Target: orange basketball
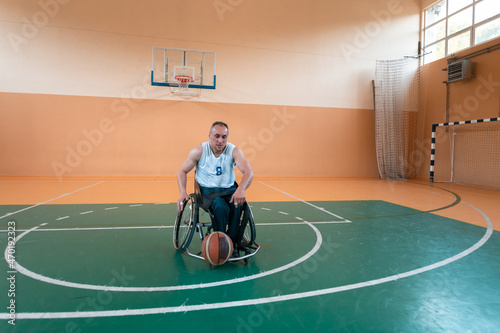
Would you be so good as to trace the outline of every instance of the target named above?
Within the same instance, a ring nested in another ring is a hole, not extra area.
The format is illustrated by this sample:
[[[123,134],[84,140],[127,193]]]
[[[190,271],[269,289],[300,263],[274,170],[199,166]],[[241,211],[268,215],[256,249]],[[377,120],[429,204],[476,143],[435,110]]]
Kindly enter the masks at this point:
[[[207,262],[212,265],[220,265],[225,263],[229,260],[232,255],[233,249],[233,245],[232,241],[229,236],[222,232],[214,232],[207,235],[203,240],[201,249],[202,255]]]

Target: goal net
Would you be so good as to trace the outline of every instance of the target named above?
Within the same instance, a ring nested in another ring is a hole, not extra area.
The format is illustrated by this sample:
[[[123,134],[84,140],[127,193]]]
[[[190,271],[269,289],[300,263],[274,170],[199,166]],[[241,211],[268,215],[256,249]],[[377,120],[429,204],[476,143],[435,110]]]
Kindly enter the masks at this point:
[[[460,184],[495,189],[500,189],[500,117],[438,124],[433,124],[432,138],[430,179],[435,182],[452,182]]]

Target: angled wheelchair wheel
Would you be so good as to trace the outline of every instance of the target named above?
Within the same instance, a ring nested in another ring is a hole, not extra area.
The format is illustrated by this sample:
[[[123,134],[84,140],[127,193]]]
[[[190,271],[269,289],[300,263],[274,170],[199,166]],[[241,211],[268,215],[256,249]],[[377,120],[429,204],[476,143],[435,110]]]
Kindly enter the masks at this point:
[[[238,256],[232,258],[228,261],[234,261],[243,260],[244,264],[248,264],[249,258],[256,254],[259,251],[260,247],[255,241],[256,237],[256,229],[254,219],[249,205],[245,202],[240,220],[240,228],[238,233],[237,250]]]
[[[173,240],[174,246],[179,253],[184,253],[190,244],[196,228],[196,224],[198,220],[198,207],[196,203],[196,197],[191,193],[189,200],[186,200],[183,204],[182,210],[177,215],[174,226],[173,236]]]
[[[248,204],[248,203],[245,202],[244,211],[241,218],[242,222],[242,224],[245,224],[243,228],[243,232],[242,245],[246,246],[250,246],[254,244],[256,237],[256,231],[255,224],[252,212]]]

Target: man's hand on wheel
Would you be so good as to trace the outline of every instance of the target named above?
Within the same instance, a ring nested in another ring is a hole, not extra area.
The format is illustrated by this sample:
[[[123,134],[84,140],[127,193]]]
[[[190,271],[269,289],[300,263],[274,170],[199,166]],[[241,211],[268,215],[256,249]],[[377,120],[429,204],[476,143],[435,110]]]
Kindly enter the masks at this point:
[[[245,203],[246,199],[245,193],[243,189],[240,186],[233,194],[232,199],[231,197],[230,203],[234,203],[235,207],[241,206]]]
[[[181,212],[183,208],[184,203],[188,201],[189,199],[189,195],[185,194],[181,194],[181,195],[178,200],[177,205],[177,213]]]

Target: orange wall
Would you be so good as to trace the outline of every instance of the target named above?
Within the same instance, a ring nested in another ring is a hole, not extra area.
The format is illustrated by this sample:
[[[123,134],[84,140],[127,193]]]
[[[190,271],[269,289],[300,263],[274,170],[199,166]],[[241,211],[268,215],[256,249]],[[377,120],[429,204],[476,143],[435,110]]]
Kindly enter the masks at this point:
[[[222,120],[230,123],[230,140],[241,147],[259,176],[300,176],[367,177],[378,176],[375,157],[372,82],[375,75],[375,60],[399,58],[416,53],[419,29],[420,0],[358,0],[346,1],[302,0],[244,1],[222,0],[151,0],[147,1],[93,0],[0,1],[0,134],[0,175],[57,176],[173,176],[193,146],[207,139],[208,129],[213,120]],[[169,89],[150,85],[151,55],[153,46],[213,51],[217,54],[217,90],[204,91],[200,97],[187,99],[170,94]]]
[[[132,1],[64,0],[42,1],[0,1],[0,45],[0,175],[61,176],[128,175],[173,176],[191,147],[206,139],[208,127],[215,120],[226,120],[231,126],[231,142],[241,146],[259,176],[312,176],[355,177],[376,176],[372,87],[376,60],[398,58],[416,53],[420,10],[432,0],[410,0],[296,1],[286,0],[258,1],[194,0],[182,3],[171,0]],[[209,50],[217,52],[217,89],[190,100],[172,96],[166,88],[149,86],[152,46],[158,46]],[[449,84],[450,104],[449,121],[499,116],[500,50],[471,59],[477,66],[476,79]],[[424,138],[419,150],[424,159],[419,174],[419,178],[428,178],[431,124],[445,121],[446,95],[445,74],[446,58],[429,64]],[[457,54],[461,55],[498,43],[499,39]]]
[[[212,103],[185,101],[140,100],[111,98],[7,93],[0,93],[0,103],[2,107],[2,120],[0,133],[1,175],[56,176],[60,178],[78,176],[174,176],[191,148],[207,139],[209,127],[214,120],[224,120],[230,125],[230,141],[240,146],[251,163],[258,176],[312,176],[373,177],[377,175],[374,146],[374,121],[373,110]]]

